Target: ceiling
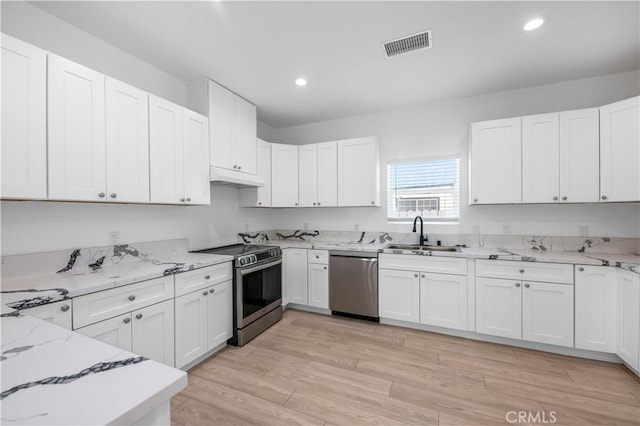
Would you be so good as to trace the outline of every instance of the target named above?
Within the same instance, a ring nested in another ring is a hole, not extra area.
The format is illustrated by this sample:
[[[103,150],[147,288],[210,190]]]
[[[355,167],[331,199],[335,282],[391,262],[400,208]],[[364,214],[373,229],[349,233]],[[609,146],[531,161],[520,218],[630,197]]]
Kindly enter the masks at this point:
[[[333,119],[444,99],[470,96],[639,69],[640,59],[639,2],[546,1],[516,2],[451,1],[441,2],[409,1],[341,2],[337,1],[225,2],[213,1],[150,1],[132,2],[104,1],[30,2],[42,9],[186,82],[206,76],[258,105],[258,119],[275,128]],[[432,29],[433,48],[388,59],[383,54],[381,42],[412,34],[427,29]],[[526,20],[537,15],[544,15],[548,22],[538,30],[526,33],[521,29]],[[310,82],[305,88],[297,87],[293,80],[302,75]]]

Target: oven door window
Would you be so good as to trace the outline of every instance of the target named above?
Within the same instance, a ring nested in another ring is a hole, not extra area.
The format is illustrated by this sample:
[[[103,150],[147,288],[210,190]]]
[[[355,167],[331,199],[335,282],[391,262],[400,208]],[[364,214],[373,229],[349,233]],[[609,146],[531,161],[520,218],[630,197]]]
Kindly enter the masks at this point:
[[[280,299],[282,295],[281,270],[281,263],[274,266],[244,275],[242,279],[243,293],[243,318],[246,318],[265,307]]]

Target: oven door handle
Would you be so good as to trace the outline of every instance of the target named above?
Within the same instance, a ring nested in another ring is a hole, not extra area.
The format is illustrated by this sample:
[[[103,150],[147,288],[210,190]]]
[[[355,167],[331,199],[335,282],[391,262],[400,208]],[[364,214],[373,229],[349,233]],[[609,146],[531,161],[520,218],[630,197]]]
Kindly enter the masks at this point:
[[[282,263],[282,259],[276,261],[265,264],[250,268],[246,269],[240,269],[240,273],[242,276],[255,272],[275,266],[276,266]]]

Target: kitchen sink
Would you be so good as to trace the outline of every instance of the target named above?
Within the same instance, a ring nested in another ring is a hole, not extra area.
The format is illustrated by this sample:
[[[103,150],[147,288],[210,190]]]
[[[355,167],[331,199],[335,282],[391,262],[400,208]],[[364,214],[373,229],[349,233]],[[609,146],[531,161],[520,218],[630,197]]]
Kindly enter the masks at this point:
[[[386,249],[397,250],[409,250],[416,251],[414,250],[427,251],[434,251],[453,252],[457,252],[457,247],[453,246],[443,246],[425,245],[421,246],[416,244],[417,245],[405,244],[390,244],[385,247]]]

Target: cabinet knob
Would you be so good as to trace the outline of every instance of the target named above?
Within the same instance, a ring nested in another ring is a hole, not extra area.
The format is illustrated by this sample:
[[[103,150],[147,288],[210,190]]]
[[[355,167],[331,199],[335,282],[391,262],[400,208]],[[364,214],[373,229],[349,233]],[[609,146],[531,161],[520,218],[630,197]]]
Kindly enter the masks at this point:
[[[519,271],[520,273],[524,273],[526,271],[524,269],[520,269]]]
[[[478,202],[478,199],[476,198],[472,201],[477,202]]]
[[[425,274],[421,274],[421,278],[425,278],[427,276]]]
[[[180,200],[181,202],[185,202],[185,198],[181,198]]]
[[[205,294],[205,297],[208,293],[209,292],[205,290],[203,293],[204,296]]]
[[[298,205],[297,201],[296,203],[294,203],[295,206],[299,206]]]
[[[564,195],[562,198],[563,201],[566,201],[567,199],[566,195],[565,197]]]
[[[132,320],[128,317],[127,317],[123,319],[123,321],[126,325],[127,324]]]
[[[416,273],[414,275],[414,277],[418,278],[416,277],[420,276]]]
[[[210,289],[209,292],[209,294],[213,294],[215,291],[215,289]]]
[[[580,267],[577,269],[581,272],[585,271],[584,270],[584,267]]]
[[[187,202],[191,202],[191,198],[189,197],[187,198],[186,199]]]
[[[237,169],[237,165],[234,165],[233,168],[236,169]]]
[[[313,206],[317,205],[316,204],[316,202],[313,202]]]
[[[373,201],[371,201],[371,205],[375,205],[375,202]]]
[[[319,259],[319,255],[316,255],[315,258],[318,259]]]
[[[322,204],[319,202],[316,204],[319,206]]]
[[[129,301],[134,301],[136,297],[135,295],[130,295],[128,298]]]
[[[262,205],[262,202],[259,202],[256,204],[261,205]]]
[[[111,192],[110,197],[113,199],[117,198],[117,194],[116,193],[112,193]]]
[[[327,270],[327,266],[323,266],[325,267],[322,269]]]
[[[139,313],[136,315],[136,319],[142,319],[143,315],[144,314]]]
[[[530,284],[526,283],[525,286],[525,288],[529,288],[530,286]]]
[[[240,166],[238,166],[238,170],[241,170],[243,168]]]
[[[519,283],[515,283],[516,288],[517,287],[520,287],[522,285]]]
[[[608,197],[606,195],[602,195],[601,199],[603,200],[607,200]]]
[[[212,277],[209,275],[207,275],[204,277],[206,281],[207,280],[208,280]]]
[[[67,312],[70,308],[70,306],[68,305],[62,305],[60,309],[61,309],[62,312]]]
[[[106,194],[103,192],[101,192],[97,195],[101,198],[104,198]]]
[[[553,198],[554,201],[558,200],[558,198],[559,197],[555,196]]]

